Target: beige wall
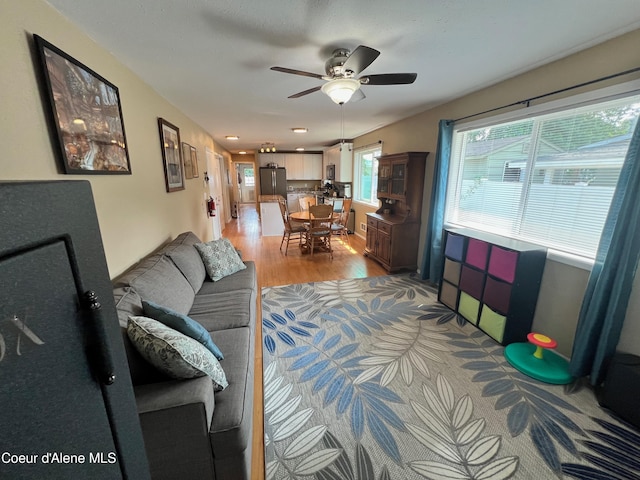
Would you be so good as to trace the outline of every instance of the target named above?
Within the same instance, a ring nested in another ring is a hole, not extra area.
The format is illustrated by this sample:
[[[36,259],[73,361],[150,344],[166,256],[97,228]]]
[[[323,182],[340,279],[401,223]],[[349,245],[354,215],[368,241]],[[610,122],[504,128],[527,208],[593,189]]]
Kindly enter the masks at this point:
[[[87,179],[92,183],[110,275],[115,276],[165,241],[186,230],[192,230],[205,240],[212,237],[212,226],[205,213],[203,173],[206,165],[205,146],[223,154],[227,164],[235,159],[214,143],[210,135],[161,97],[113,57],[41,0],[0,1],[0,43],[2,50],[0,141],[4,146],[0,162],[0,180],[47,179]],[[47,119],[40,94],[40,87],[30,46],[32,33],[38,34],[99,73],[119,88],[133,175],[93,176],[62,175],[57,172],[57,161],[50,142]],[[355,147],[383,140],[385,153],[413,150],[434,152],[437,139],[437,121],[442,118],[457,118],[638,66],[639,30],[430,110],[356,139]],[[588,275],[586,271],[548,260],[533,328],[557,338],[561,353],[570,354],[576,321]],[[200,179],[186,180],[186,190],[167,194],[165,188],[156,117],[163,117],[180,128],[182,140],[198,148]],[[620,347],[639,354],[640,318],[639,284],[634,290]],[[434,159],[433,154],[428,157],[426,170],[422,236],[424,238]],[[365,213],[371,209],[356,204],[356,226],[365,220]],[[421,260],[424,244],[420,245],[419,256]]]
[[[616,73],[638,67],[640,63],[638,48],[640,44],[640,29],[584,51],[429,110],[355,139],[354,148],[383,140],[383,153],[393,153],[405,151],[424,151],[433,152],[428,156],[425,180],[421,238],[425,237],[437,137],[439,120],[458,118]],[[558,350],[565,355],[570,355],[580,306],[588,278],[588,271],[552,261],[547,261],[534,322],[534,329],[556,338],[559,344]],[[640,346],[636,340],[640,337],[640,284],[634,288],[620,347],[627,352],[640,353]],[[573,91],[566,96],[638,78],[636,74]],[[360,235],[359,224],[366,221],[366,213],[375,210],[360,204],[353,204],[356,211],[356,231]],[[420,264],[424,246],[421,241],[418,258]],[[554,96],[547,100],[557,100],[561,96]],[[428,82],[429,78],[423,78],[419,81]]]
[[[45,179],[67,180],[88,179],[92,184],[109,270],[113,278],[150,251],[182,231],[192,230],[203,239],[211,239],[212,227],[205,210],[203,172],[206,168],[205,146],[222,153],[228,160],[230,155],[215,144],[209,134],[161,97],[104,49],[99,46],[43,1],[39,0],[0,1],[0,41],[3,62],[0,78],[1,105],[0,110],[0,142],[4,147],[0,162],[0,180]],[[41,36],[101,75],[119,88],[132,171],[132,175],[64,175],[58,173],[56,157],[50,141],[49,127],[40,92],[40,81],[31,46],[33,32]],[[179,127],[182,140],[196,147],[198,151],[200,178],[185,181],[185,190],[166,194],[157,122],[159,116]]]

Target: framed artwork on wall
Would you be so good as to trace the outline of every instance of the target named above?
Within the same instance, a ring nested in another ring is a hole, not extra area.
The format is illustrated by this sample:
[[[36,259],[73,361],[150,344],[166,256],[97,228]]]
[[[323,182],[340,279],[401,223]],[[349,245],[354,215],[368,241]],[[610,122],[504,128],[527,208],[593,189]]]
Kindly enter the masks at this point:
[[[195,147],[191,146],[191,162],[192,172],[193,178],[197,178],[199,177],[198,164],[197,154],[197,150]]]
[[[180,147],[181,145],[179,133],[179,128],[163,119],[158,117],[158,122],[162,155],[164,168],[166,191],[172,192],[185,189],[184,183],[183,166]]]
[[[52,122],[52,130],[55,134],[56,149],[59,155],[62,171],[67,174],[131,174],[131,169],[118,88],[88,67],[37,35],[33,35],[35,42],[41,68],[45,96],[48,100],[48,109]]]
[[[191,152],[192,146],[185,142],[182,142],[182,156],[184,165],[184,169],[185,179],[189,179],[193,178],[193,172],[191,156]]]

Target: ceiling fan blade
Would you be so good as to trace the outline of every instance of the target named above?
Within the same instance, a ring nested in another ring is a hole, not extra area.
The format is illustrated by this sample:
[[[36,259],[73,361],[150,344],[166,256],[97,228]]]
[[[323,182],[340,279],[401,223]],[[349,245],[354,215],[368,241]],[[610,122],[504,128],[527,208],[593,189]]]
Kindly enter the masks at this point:
[[[285,73],[299,75],[304,76],[321,79],[325,79],[323,75],[313,73],[304,71],[291,69],[287,68],[274,66],[270,68],[271,70],[280,72]]]
[[[320,90],[322,86],[318,86],[292,95],[287,98],[298,98]]]
[[[343,65],[343,69],[352,71],[355,76],[368,67],[380,54],[380,52],[372,48],[362,45],[360,45],[352,52]]]
[[[362,85],[384,85],[407,84],[413,83],[417,77],[417,73],[394,73],[392,74],[382,74],[370,75],[359,78]]]
[[[362,100],[366,98],[366,96],[362,90],[363,89],[359,89],[355,91],[349,101],[350,102],[357,102]]]

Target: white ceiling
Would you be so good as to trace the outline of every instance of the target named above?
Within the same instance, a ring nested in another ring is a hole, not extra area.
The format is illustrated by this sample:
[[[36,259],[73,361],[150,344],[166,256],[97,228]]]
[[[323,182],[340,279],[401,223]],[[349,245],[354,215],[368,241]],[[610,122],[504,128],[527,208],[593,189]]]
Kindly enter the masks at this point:
[[[419,75],[414,85],[364,86],[365,100],[344,104],[344,138],[352,138],[452,99],[513,76],[640,27],[640,5],[638,0],[261,0],[47,0],[53,6],[162,95],[211,134],[216,141],[231,152],[257,149],[263,142],[274,142],[281,151],[301,146],[313,151],[337,142],[341,136],[340,108],[320,91],[294,100],[287,96],[320,85],[322,80],[270,71],[272,65],[324,74],[324,63],[335,47],[354,49],[362,43],[382,52],[364,74],[415,72]],[[307,126],[308,134],[293,134],[291,127]],[[238,142],[226,141],[225,135],[240,135]]]

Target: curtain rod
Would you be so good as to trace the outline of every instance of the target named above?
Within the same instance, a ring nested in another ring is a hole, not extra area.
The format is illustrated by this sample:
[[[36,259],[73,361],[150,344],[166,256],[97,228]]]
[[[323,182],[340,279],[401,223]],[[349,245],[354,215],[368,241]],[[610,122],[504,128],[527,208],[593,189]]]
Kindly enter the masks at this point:
[[[453,123],[482,115],[518,105],[524,105],[529,108],[531,102],[543,98],[568,91],[621,76],[640,71],[640,67],[635,67],[635,68],[603,77],[568,87],[526,99],[518,101],[505,105],[484,111],[458,118],[451,121]]]
[[[382,140],[378,140],[378,141],[368,144],[360,146],[354,148],[354,150],[358,150],[372,147],[376,145],[380,145],[383,143]]]

